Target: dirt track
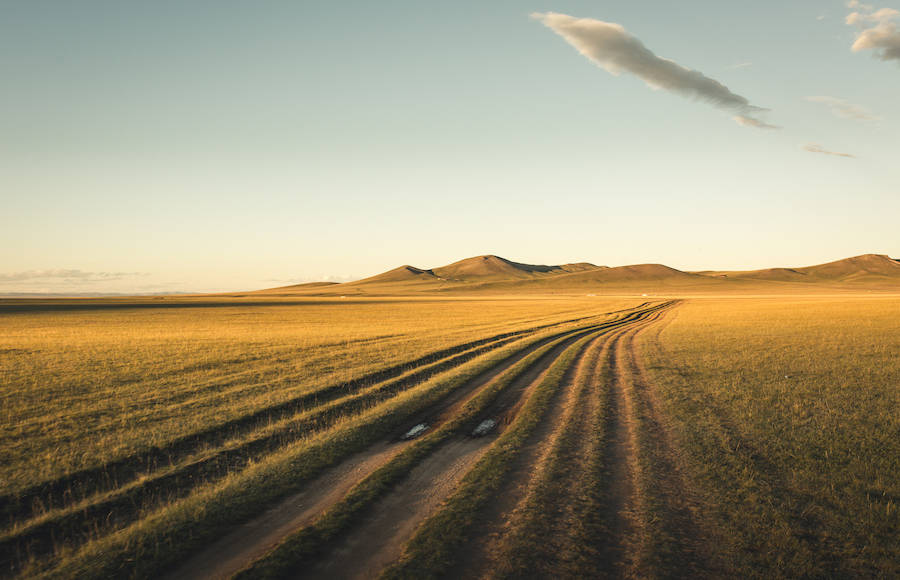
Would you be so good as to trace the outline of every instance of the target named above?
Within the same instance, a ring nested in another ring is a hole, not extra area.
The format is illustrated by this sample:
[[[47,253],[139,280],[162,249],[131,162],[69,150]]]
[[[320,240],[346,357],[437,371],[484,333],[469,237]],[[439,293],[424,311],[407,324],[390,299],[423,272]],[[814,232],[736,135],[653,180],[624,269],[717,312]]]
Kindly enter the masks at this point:
[[[561,577],[588,571],[610,577],[630,577],[652,570],[658,558],[676,558],[699,576],[708,569],[701,557],[701,528],[695,521],[686,484],[678,472],[671,440],[666,436],[663,419],[653,405],[652,387],[641,372],[634,344],[635,334],[655,323],[659,314],[651,309],[612,324],[570,332],[511,381],[477,417],[499,421],[491,435],[478,438],[459,430],[434,448],[403,477],[365,507],[364,514],[296,566],[282,569],[276,576],[323,578],[371,578],[404,556],[404,551],[423,523],[442,510],[446,501],[459,489],[460,483],[516,418],[553,363],[580,337],[592,336],[581,348],[555,390],[551,405],[519,451],[494,501],[479,513],[465,544],[456,550],[448,575],[471,577],[516,577],[516,549],[528,548],[528,528],[540,528],[555,563],[549,568],[530,568],[530,576]],[[317,477],[300,492],[227,535],[177,568],[170,578],[226,578],[241,570],[251,578],[258,562],[266,562],[272,548],[298,530],[313,524],[376,470],[390,464],[404,450],[417,444],[417,439],[404,441],[398,437],[377,443]],[[431,434],[541,345],[536,345],[480,375],[410,423],[426,423]],[[683,537],[674,546],[658,546],[648,539],[660,526],[681,528]],[[599,469],[602,491],[587,489],[591,469]],[[577,547],[590,534],[590,547]],[[602,440],[592,437],[593,429],[602,434]],[[591,505],[592,493],[601,499]]]
[[[438,404],[422,413],[389,440],[377,443],[307,484],[303,491],[281,502],[264,514],[221,539],[177,568],[167,578],[225,578],[231,576],[247,564],[263,554],[291,532],[308,524],[334,504],[351,488],[410,445],[413,441],[401,441],[399,437],[415,424],[427,424],[430,431],[452,418],[463,404],[499,375],[547,342],[543,340],[486,371],[458,389]],[[547,355],[545,364],[530,369],[484,414],[498,419],[505,417],[508,421],[512,406],[521,398],[522,390],[535,381],[552,358]],[[440,464],[452,469],[457,459],[453,452],[444,452],[444,462]],[[480,449],[493,441],[492,436],[474,440]],[[583,331],[575,330],[562,335],[575,334]],[[458,451],[462,449],[458,446],[447,445]],[[430,461],[431,469],[436,469],[435,462]]]

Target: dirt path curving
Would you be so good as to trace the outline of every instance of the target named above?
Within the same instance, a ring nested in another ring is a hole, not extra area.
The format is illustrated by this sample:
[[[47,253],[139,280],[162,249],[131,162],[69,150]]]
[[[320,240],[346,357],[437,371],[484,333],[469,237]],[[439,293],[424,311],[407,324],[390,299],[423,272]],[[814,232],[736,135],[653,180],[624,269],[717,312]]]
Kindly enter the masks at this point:
[[[413,470],[409,477],[376,505],[373,513],[367,521],[350,532],[312,569],[301,571],[300,576],[306,578],[370,578],[400,556],[406,543],[413,535],[416,529],[455,489],[459,482],[496,439],[496,433],[512,420],[531,391],[543,380],[552,364],[584,331],[580,331],[560,343],[513,381],[511,385],[482,413],[483,417],[498,420],[497,431],[486,437],[472,438],[465,436],[457,437],[442,445],[427,459]]]
[[[167,577],[172,579],[227,578],[267,552],[282,539],[301,527],[309,524],[342,498],[354,486],[389,461],[412,443],[398,437],[409,429],[405,427],[394,437],[374,444],[369,450],[355,455],[305,485],[304,490],[282,501],[257,518],[238,528],[179,566]],[[426,422],[430,431],[454,417],[466,403],[505,371],[554,338],[583,333],[585,329],[575,329],[538,341],[475,377],[411,421],[409,426]],[[535,366],[530,369],[506,391],[507,398],[495,402],[493,414],[498,415],[504,401],[509,401],[508,394],[540,375],[542,366]],[[444,459],[451,466],[456,460],[451,452]],[[490,437],[478,440],[481,447],[493,439]],[[550,354],[561,347],[557,347],[541,360],[550,361]],[[567,345],[573,338],[562,342]],[[451,448],[459,451],[459,446]]]
[[[345,497],[349,490],[414,443],[399,437],[416,423],[427,423],[429,432],[458,415],[460,409],[504,372],[550,341],[562,338],[560,342],[541,357],[501,392],[500,396],[482,413],[483,417],[497,420],[499,432],[516,417],[522,405],[556,359],[577,339],[591,332],[602,332],[601,338],[617,335],[646,319],[648,312],[640,311],[625,316],[620,320],[558,332],[523,349],[455,389],[387,440],[375,442],[364,452],[353,455],[306,484],[300,492],[282,501],[255,519],[239,527],[178,567],[167,578],[222,578],[231,576],[268,552],[284,538],[310,524]],[[420,523],[437,510],[495,439],[496,433],[484,438],[455,436],[437,447],[399,483],[372,506],[370,516],[334,540],[319,560],[298,573],[312,577],[371,577],[398,557]],[[585,344],[560,386],[556,401],[522,453],[530,459],[522,461],[518,477],[527,482],[536,457],[540,461],[567,420],[584,410],[575,409],[573,375],[585,372]],[[512,497],[522,497],[522,482],[513,484],[515,491]],[[507,496],[501,496],[497,504],[508,505]]]
[[[471,531],[471,538],[458,554],[455,565],[448,573],[448,577],[481,577],[489,574],[497,565],[496,557],[502,553],[503,540],[511,525],[516,508],[522,503],[553,446],[554,442],[565,425],[579,409],[575,409],[575,378],[579,372],[583,372],[586,361],[585,353],[592,347],[586,344],[572,366],[568,369],[559,386],[554,403],[549,412],[524,444],[506,477],[507,481],[495,501],[479,515],[479,521]],[[593,340],[609,340],[605,333]]]
[[[626,396],[631,399],[639,429],[640,446],[638,459],[641,466],[636,482],[642,504],[643,532],[639,557],[641,569],[678,570],[683,574],[695,578],[715,578],[729,575],[717,557],[710,524],[696,493],[681,467],[677,442],[670,432],[654,385],[649,379],[636,346],[636,339],[647,327],[628,334],[624,339],[616,372],[626,384]]]
[[[594,373],[598,354],[618,331],[599,335],[587,345],[562,381],[556,403],[542,425],[532,436],[536,439],[533,455],[520,457],[518,480],[504,495],[511,505],[516,495],[519,500],[491,524],[494,529],[480,541],[472,544],[473,561],[463,557],[468,573],[479,576],[514,578],[523,576],[544,577],[548,569],[561,571],[559,564],[565,556],[560,553],[560,537],[570,525],[574,498],[569,496],[583,471],[585,448],[591,443],[587,431],[594,408],[591,402],[589,377]],[[540,546],[530,540],[536,535],[541,535]]]
[[[612,341],[608,350],[606,362],[607,402],[605,431],[606,437],[603,452],[604,477],[606,485],[602,510],[603,526],[601,536],[597,538],[598,552],[595,564],[610,577],[627,577],[635,566],[634,557],[636,538],[637,522],[635,510],[637,501],[634,482],[638,467],[636,459],[636,437],[631,398],[626,395],[626,386],[620,374],[621,350],[625,332]]]

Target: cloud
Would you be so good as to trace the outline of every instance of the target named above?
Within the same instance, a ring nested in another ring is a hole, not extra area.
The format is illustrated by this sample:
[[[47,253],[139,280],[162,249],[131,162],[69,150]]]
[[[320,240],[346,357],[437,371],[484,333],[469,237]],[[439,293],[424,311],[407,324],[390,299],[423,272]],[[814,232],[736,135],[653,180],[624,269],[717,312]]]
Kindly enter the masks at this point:
[[[728,67],[728,69],[737,69],[749,67],[753,65],[753,63],[748,61],[749,62],[743,62],[734,64]]]
[[[49,270],[35,270],[7,273],[0,273],[0,283],[14,283],[28,281],[49,281],[60,280],[70,283],[81,283],[104,282],[145,275],[137,272],[91,272],[74,269],[53,269]]]
[[[851,49],[854,53],[866,50],[873,50],[880,60],[895,60],[900,61],[900,33],[895,22],[900,15],[900,11],[889,8],[884,8],[876,10],[873,6],[861,3],[856,0],[848,1],[848,7],[857,9],[846,17],[846,24],[856,27],[857,35]]]
[[[764,129],[780,129],[781,127],[769,124],[754,118],[742,115],[737,115],[733,117],[734,121],[743,126]]]
[[[839,117],[858,120],[869,121],[881,120],[881,118],[873,114],[863,107],[843,100],[835,97],[827,96],[808,96],[804,100],[823,104],[829,107],[832,113]]]
[[[824,149],[824,148],[817,144],[808,144],[802,147],[804,150],[810,152],[842,157],[847,158],[856,158],[856,156],[848,153],[836,152]]]
[[[306,276],[290,278],[272,278],[264,280],[268,282],[290,285],[317,282],[330,282],[341,283],[359,280],[363,276],[358,276],[342,274],[322,274],[320,275]]]
[[[661,89],[687,97],[707,102],[717,107],[736,113],[734,120],[744,126],[763,128],[774,128],[755,118],[765,110],[753,105],[744,97],[733,92],[721,83],[704,75],[698,71],[687,68],[671,60],[659,57],[650,50],[638,39],[626,31],[621,25],[587,18],[578,18],[558,13],[533,13],[532,18],[538,20],[563,38],[581,54],[613,75],[628,72],[638,77],[653,89]]]

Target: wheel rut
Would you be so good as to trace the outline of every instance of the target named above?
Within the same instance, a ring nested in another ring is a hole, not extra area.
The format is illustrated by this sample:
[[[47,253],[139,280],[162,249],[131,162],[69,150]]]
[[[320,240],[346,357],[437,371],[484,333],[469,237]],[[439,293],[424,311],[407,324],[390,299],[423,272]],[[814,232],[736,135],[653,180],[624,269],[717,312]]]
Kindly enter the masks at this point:
[[[626,394],[632,401],[639,427],[638,440],[640,444],[636,485],[639,489],[642,524],[642,535],[637,558],[641,571],[648,570],[656,572],[678,570],[680,574],[695,578],[715,578],[729,575],[726,567],[716,555],[711,528],[698,497],[680,466],[677,443],[670,433],[654,386],[645,373],[635,340],[647,327],[629,334],[624,338],[618,363],[618,372],[627,385]]]
[[[251,561],[263,555],[284,537],[296,529],[309,524],[329,506],[336,502],[367,474],[396,456],[404,447],[383,442],[364,452],[352,456],[340,465],[328,470],[298,493],[294,494],[268,510],[259,517],[239,527],[212,546],[196,555],[175,571],[163,577],[165,580],[220,579],[229,578]]]
[[[638,521],[636,511],[638,499],[635,494],[635,480],[638,469],[636,454],[636,427],[634,422],[632,400],[626,393],[626,385],[619,371],[623,333],[612,342],[607,353],[607,385],[608,391],[605,432],[607,437],[604,447],[604,474],[606,486],[602,507],[603,521],[602,535],[598,540],[599,551],[596,566],[610,577],[629,577],[636,564],[634,556],[636,549]]]
[[[643,576],[646,569],[647,499],[640,484],[648,477],[642,472],[641,445],[647,441],[642,437],[633,378],[633,340],[635,334],[652,325],[660,314],[652,313],[643,319],[599,337],[580,356],[566,380],[553,409],[523,449],[497,501],[482,513],[469,541],[458,553],[448,577],[516,578],[521,577],[548,578],[593,576],[619,578]],[[547,465],[551,452],[562,436],[580,442],[562,459],[570,473],[559,475],[560,467]],[[597,490],[578,490],[579,481],[591,467],[592,459],[599,467],[602,490],[599,500],[591,505],[588,498]],[[540,537],[538,549],[542,556],[511,552],[516,533]],[[586,394],[580,399],[572,375],[588,382],[595,391],[594,405],[604,405],[601,419],[594,415],[601,410],[592,407]],[[548,478],[561,477],[553,492],[545,498],[533,497]],[[601,441],[593,441],[586,431],[593,422],[602,420]],[[529,521],[528,500],[539,502],[539,522]],[[579,512],[578,501],[585,501],[597,511]],[[556,551],[557,544],[571,547],[568,554]],[[592,348],[601,351],[592,357],[587,354]],[[576,541],[589,542],[590,546],[578,546]],[[518,560],[529,561],[526,570]],[[557,474],[543,472],[551,469],[557,470]],[[563,433],[567,426],[573,433]]]
[[[376,505],[366,521],[347,533],[314,566],[298,571],[298,576],[305,578],[368,578],[399,558],[405,545],[425,519],[437,510],[441,504],[456,488],[460,481],[490,447],[496,437],[513,419],[530,392],[546,375],[553,362],[579,337],[589,332],[581,330],[557,345],[514,380],[492,404],[480,414],[481,419],[491,418],[498,423],[491,435],[483,437],[458,436],[444,443],[424,461],[413,469],[409,476]]]
[[[568,547],[564,540],[574,523],[575,505],[578,486],[585,468],[592,440],[589,433],[589,423],[595,411],[591,381],[599,353],[617,332],[596,336],[582,352],[563,380],[555,407],[540,430],[535,432],[539,447],[531,459],[523,457],[517,475],[523,480],[521,496],[511,512],[497,518],[492,526],[496,529],[473,549],[478,561],[467,570],[476,576],[508,578],[529,577],[552,577],[563,572],[573,555],[565,552]],[[540,545],[535,545],[530,539],[539,535],[541,539]],[[511,499],[515,494],[506,491],[503,496]]]
[[[302,491],[282,501],[262,515],[225,536],[177,567],[168,578],[208,578],[213,570],[213,577],[229,577],[268,551],[282,539],[301,527],[308,525],[338,501],[353,487],[392,459],[414,442],[400,437],[410,429],[404,427],[388,439],[375,443],[369,450],[355,455],[307,483]],[[465,404],[511,367],[549,342],[560,337],[581,335],[587,330],[580,328],[547,337],[514,354],[460,386],[417,418],[409,422],[409,426],[425,423],[430,432],[455,416]],[[515,391],[525,382],[533,382],[553,352],[575,339],[569,338],[539,360],[505,391],[484,414],[499,417],[503,408],[515,401]],[[469,456],[468,450],[457,445],[445,452],[444,460],[452,466],[456,460],[454,452]],[[493,437],[475,440],[480,447],[492,441]],[[327,488],[329,493],[315,492]],[[428,469],[433,469],[433,460]]]
[[[463,360],[457,356],[468,350],[499,347],[506,342],[556,326],[586,322],[591,316],[543,324],[520,330],[498,334],[423,355],[419,358],[376,371],[349,381],[322,387],[280,403],[235,418],[201,431],[184,435],[161,446],[135,453],[98,466],[76,471],[11,495],[0,495],[0,513],[4,518],[19,519],[38,516],[51,510],[63,508],[80,502],[94,494],[117,488],[129,481],[139,479],[159,469],[173,465],[202,449],[223,444],[230,438],[247,433],[316,405],[355,393],[377,384],[411,374],[406,383],[414,383],[422,379],[413,373],[442,361]]]
[[[514,365],[555,339],[559,341],[503,388],[477,419],[494,419],[498,423],[489,437],[473,438],[460,434],[454,426],[450,438],[421,453],[413,467],[368,507],[362,517],[323,545],[323,550],[294,572],[305,577],[370,577],[396,560],[420,523],[436,511],[502,431],[516,418],[524,402],[557,358],[577,340],[593,332],[608,336],[631,328],[664,305],[658,305],[624,314],[616,320],[591,324],[555,333],[511,354],[477,376],[441,396],[432,406],[421,411],[414,424],[426,423],[428,434],[455,418],[463,407]],[[364,451],[348,457],[310,480],[297,492],[199,552],[172,571],[167,578],[225,578],[247,568],[248,564],[266,555],[285,538],[313,524],[348,495],[359,484],[388,464],[418,440],[400,437],[410,429],[405,428],[386,439],[376,440]],[[564,420],[573,416],[574,410],[563,411],[573,403],[572,376],[585,365],[585,343],[554,394],[555,401],[539,424],[534,442],[541,443],[542,454]],[[538,449],[529,447],[522,454],[534,456]]]

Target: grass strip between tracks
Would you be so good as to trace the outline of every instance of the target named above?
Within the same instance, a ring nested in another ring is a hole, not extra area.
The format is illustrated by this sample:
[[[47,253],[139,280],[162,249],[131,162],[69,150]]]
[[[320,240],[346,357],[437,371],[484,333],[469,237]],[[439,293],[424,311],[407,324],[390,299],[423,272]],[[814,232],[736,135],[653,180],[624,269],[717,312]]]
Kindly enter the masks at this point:
[[[356,486],[347,496],[312,525],[293,534],[266,556],[238,575],[240,579],[259,578],[281,578],[287,576],[321,552],[329,542],[345,531],[363,515],[366,510],[410,472],[412,468],[423,460],[440,444],[459,431],[472,426],[482,412],[510,385],[556,346],[571,337],[565,336],[545,345],[532,353],[499,376],[467,403],[457,416],[430,435],[423,438]]]
[[[491,448],[464,478],[459,488],[447,501],[441,510],[428,519],[409,543],[402,559],[384,571],[381,578],[425,578],[436,577],[451,567],[455,551],[467,539],[469,530],[475,522],[478,513],[504,482],[504,478],[525,442],[547,413],[562,379],[586,343],[594,338],[594,333],[577,340],[553,362],[547,374],[535,390],[510,428],[502,434]]]
[[[217,483],[151,513],[133,525],[84,545],[81,550],[58,553],[59,563],[41,576],[52,578],[89,577],[150,577],[217,538],[230,527],[248,519],[279,498],[296,490],[321,471],[353,453],[363,450],[374,441],[388,436],[415,415],[485,371],[554,334],[548,333],[498,350],[486,357],[474,360],[446,374],[434,378],[377,407],[337,424],[331,429],[268,456],[261,462],[228,476]],[[39,561],[21,572],[37,575],[42,565]]]

